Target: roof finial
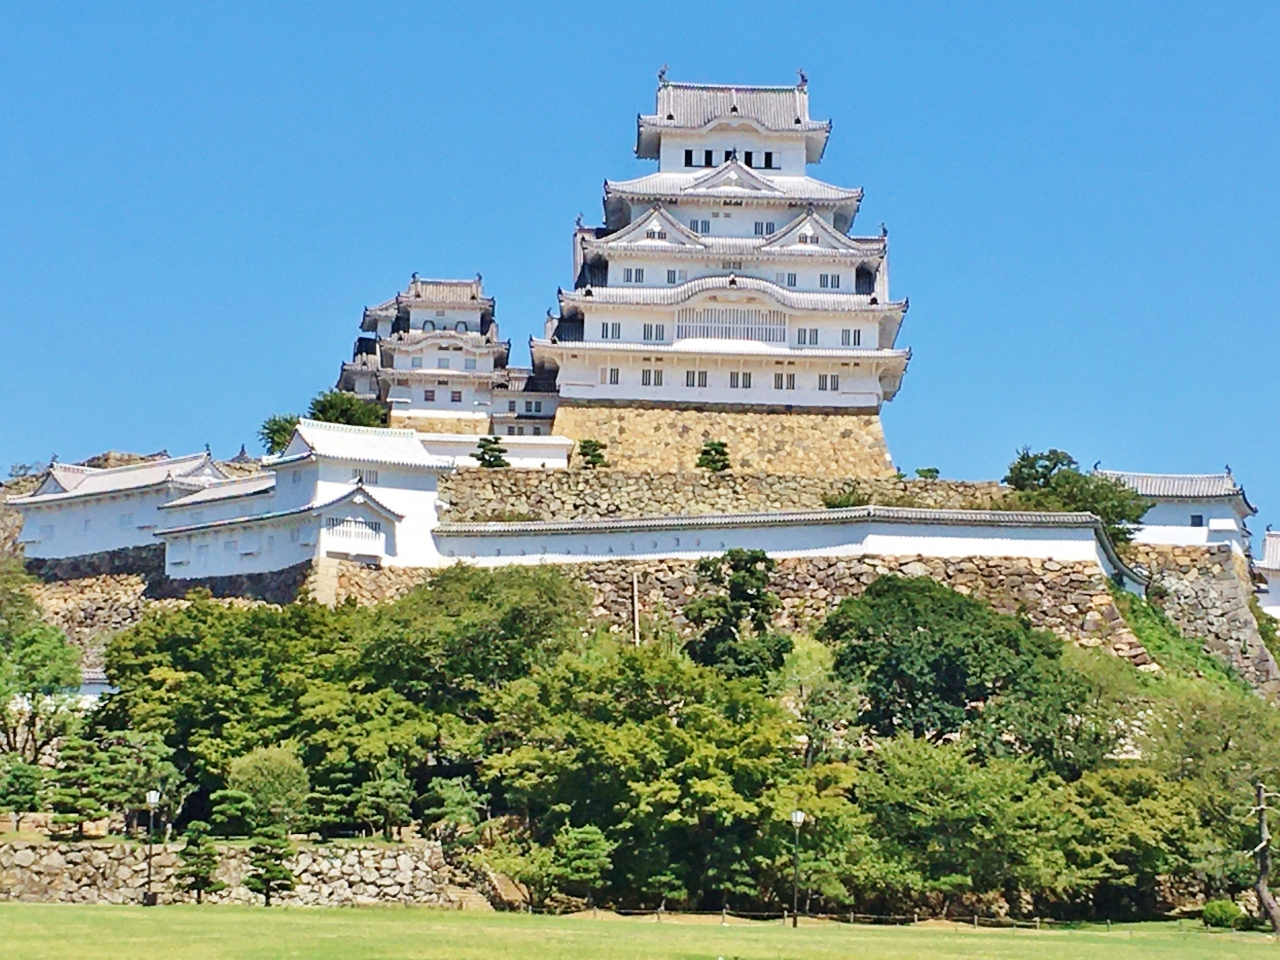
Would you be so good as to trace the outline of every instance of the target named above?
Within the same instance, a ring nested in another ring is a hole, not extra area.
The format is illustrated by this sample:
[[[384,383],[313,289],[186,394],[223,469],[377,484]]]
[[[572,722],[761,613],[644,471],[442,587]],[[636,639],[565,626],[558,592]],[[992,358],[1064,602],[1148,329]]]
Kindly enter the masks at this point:
[[[799,78],[798,86],[803,89],[807,87],[808,79],[806,72],[802,67],[796,70]]]
[[[479,271],[476,274],[476,280],[477,284],[482,284],[482,275]]]
[[[888,234],[888,230],[886,224],[883,222],[881,222],[880,227],[881,238],[887,238]]]
[[[1098,460],[1093,464],[1091,472],[1096,473],[1099,469],[1101,465],[1102,461]]]
[[[666,75],[668,70],[668,66],[665,62],[659,70],[657,76],[658,81],[661,85],[666,83]]]
[[[58,461],[58,455],[56,452],[51,455],[50,461],[50,465],[56,464]]]
[[[1232,476],[1232,470],[1229,464],[1227,464],[1223,467],[1227,476]]]
[[[205,456],[211,456],[211,450],[209,442],[204,444]]]
[[[419,273],[415,270],[411,275],[411,282],[416,283],[419,278]]]
[[[580,230],[583,225],[584,215],[580,211],[575,220],[575,227]]]

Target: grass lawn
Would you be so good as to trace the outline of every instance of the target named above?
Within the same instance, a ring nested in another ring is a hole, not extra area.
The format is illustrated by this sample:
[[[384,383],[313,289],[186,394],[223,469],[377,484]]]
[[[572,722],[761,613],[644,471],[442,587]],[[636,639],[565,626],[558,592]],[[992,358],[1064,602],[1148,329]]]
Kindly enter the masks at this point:
[[[1243,958],[1280,956],[1280,945],[1262,934],[1206,933],[1189,922],[1181,934],[1175,924],[1118,925],[1109,933],[1097,928],[1046,931],[974,930],[964,926],[937,923],[908,928],[852,926],[815,922],[795,930],[777,923],[734,921],[722,927],[717,918],[641,919],[600,916],[551,917],[451,912],[417,908],[308,909],[194,906],[137,907],[0,904],[0,955],[9,960],[40,958],[175,960],[301,958],[356,960],[383,958],[578,960],[749,960],[803,960],[928,958],[935,960],[1018,958],[1077,960],[1124,958]]]

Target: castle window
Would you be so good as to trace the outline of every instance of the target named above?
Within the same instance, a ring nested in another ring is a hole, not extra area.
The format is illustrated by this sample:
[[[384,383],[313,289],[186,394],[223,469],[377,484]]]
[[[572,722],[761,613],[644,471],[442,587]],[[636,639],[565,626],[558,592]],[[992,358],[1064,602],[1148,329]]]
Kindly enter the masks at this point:
[[[644,280],[644,268],[635,268],[634,273],[634,282],[638,283],[642,283]]]
[[[722,269],[742,270],[744,261],[738,260],[736,261],[722,261]]]
[[[786,376],[786,390],[795,390],[795,373],[788,373]]]
[[[754,224],[754,234],[757,236],[763,236],[765,233],[765,223],[761,221],[756,221]]]
[[[803,346],[808,344],[808,330],[805,328],[799,328],[797,331],[797,345]]]
[[[646,368],[641,371],[641,385],[659,387],[663,385],[663,369],[650,369]]]
[[[663,240],[667,238],[667,235],[665,231],[656,229],[650,229],[646,231],[646,239],[653,240]]]
[[[455,331],[462,333],[467,332],[467,324],[464,322],[459,322],[455,324]]]
[[[766,151],[764,154],[764,169],[776,169],[773,160],[774,154],[770,151]]]
[[[647,342],[661,342],[665,340],[665,324],[644,323],[643,328],[643,340]]]
[[[794,273],[786,273],[786,285],[789,287],[795,287],[797,284],[797,275]]]
[[[533,405],[532,401],[525,401],[525,413],[533,413]]]
[[[704,150],[703,165],[706,167],[710,167],[714,166],[714,155],[712,150]]]
[[[726,150],[722,152],[724,157],[724,162],[729,162],[734,156],[734,150]]]
[[[744,162],[747,167],[753,167],[753,151],[744,151]]]
[[[600,384],[618,385],[619,381],[619,368],[600,368]]]
[[[693,156],[693,149],[686,149],[684,152],[684,163],[685,167],[694,167]]]
[[[532,434],[535,436],[541,436],[541,426],[532,426]]]
[[[708,384],[708,373],[705,371],[698,371],[697,382],[697,386],[700,388],[705,388]]]
[[[517,426],[516,431],[518,436],[523,436],[525,432],[525,428],[522,426]]]
[[[534,401],[534,413],[541,413],[543,409],[542,401]]]
[[[422,328],[424,332],[430,331],[434,331],[436,329],[435,325],[433,321],[428,320],[424,322]]]
[[[691,388],[695,387],[696,381],[696,371],[692,370],[686,370],[686,387]]]
[[[601,339],[620,339],[621,335],[620,330],[620,322],[616,322],[610,323],[606,322],[602,322],[601,327]]]
[[[867,295],[875,293],[875,271],[866,267],[858,267],[855,274],[855,293]]]
[[[838,289],[840,286],[840,278],[839,274],[820,274],[820,287]]]
[[[838,374],[831,374],[829,379],[830,385],[830,389],[833,391],[839,391],[839,378]]]
[[[450,365],[449,358],[445,357],[441,357],[437,359],[437,369],[449,369]]]
[[[458,391],[454,390],[456,391],[451,391],[451,402],[456,403],[462,403],[462,391]]]
[[[633,275],[634,273],[633,268],[624,268],[624,274],[623,278],[624,282],[633,282]]]
[[[784,377],[783,373],[774,373],[774,389],[783,389]]]
[[[416,356],[411,358],[411,368],[421,368],[423,365],[423,358]]]
[[[509,426],[505,429],[507,430],[507,435],[511,436],[515,436],[515,426]]]
[[[667,284],[675,284],[677,281],[677,271],[674,269],[668,269],[666,273],[667,277]]]
[[[464,369],[469,370],[475,370],[477,367],[477,363],[475,359],[471,358],[464,359]]]
[[[360,483],[367,485],[377,485],[378,481],[378,471],[374,469],[357,468],[353,468],[351,472],[353,479]]]
[[[861,345],[861,329],[846,329],[842,331],[842,346],[852,346],[857,347]]]
[[[739,373],[735,371],[729,373],[729,388],[739,388]]]
[[[1192,514],[1194,515],[1190,515],[1190,526],[1195,527],[1204,527],[1204,515]]]
[[[517,401],[512,400],[508,402],[508,412],[515,412],[517,408]]]
[[[424,392],[424,396],[423,398],[425,402],[435,402],[435,393],[434,389],[425,389]]]

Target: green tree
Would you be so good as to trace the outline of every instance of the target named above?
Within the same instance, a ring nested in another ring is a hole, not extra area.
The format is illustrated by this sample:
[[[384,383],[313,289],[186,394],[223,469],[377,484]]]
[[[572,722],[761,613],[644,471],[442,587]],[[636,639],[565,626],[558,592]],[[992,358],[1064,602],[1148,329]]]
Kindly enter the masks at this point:
[[[362,784],[355,793],[356,804],[355,813],[356,817],[368,824],[372,830],[380,830],[384,839],[390,842],[393,830],[411,823],[414,792],[401,763],[389,759],[379,764],[376,776]]]
[[[259,820],[253,799],[244,791],[227,789],[213,792],[210,797],[213,824],[219,834],[226,836],[245,836],[253,832],[253,823]]]
[[[266,452],[273,455],[283,452],[289,444],[300,418],[295,414],[275,414],[265,419],[257,431],[257,435],[263,443]]]
[[[578,453],[584,467],[588,469],[602,468],[609,466],[604,454],[608,444],[592,439],[583,439],[578,442]]]
[[[511,466],[504,456],[508,449],[501,446],[500,442],[496,436],[483,437],[479,438],[477,450],[474,456],[480,467],[490,469],[506,468]]]
[[[117,732],[94,738],[72,734],[60,743],[57,763],[50,775],[49,799],[57,823],[72,827],[77,834],[81,833],[84,822],[103,819],[113,814],[132,817],[146,808],[145,798],[148,791],[159,788],[164,794],[166,785],[177,784],[178,777],[169,759],[170,751],[159,737],[152,734],[129,732]]]
[[[432,778],[423,799],[423,822],[434,826],[436,835],[446,844],[455,843],[473,832],[480,823],[489,807],[490,794],[478,791],[468,777]]]
[[[1063,642],[1050,633],[1033,630],[1025,620],[998,614],[985,602],[960,594],[928,578],[882,577],[870,584],[861,598],[847,598],[831,613],[815,635],[834,649],[836,675],[862,692],[865,706],[857,719],[883,737],[905,732],[937,742],[964,731],[985,754],[1028,753],[1041,757],[1069,777],[1099,762],[1118,741],[1117,707],[1109,707],[1091,677],[1063,660]],[[1086,714],[1085,705],[1098,708]]]
[[[385,426],[387,421],[387,411],[380,403],[358,397],[354,394],[338,390],[332,390],[320,393],[310,401],[307,417],[319,421],[369,427],[378,427]]]
[[[176,875],[183,888],[195,894],[197,903],[201,903],[205,894],[214,893],[226,888],[226,883],[216,879],[216,872],[221,860],[221,855],[209,833],[209,824],[196,820],[189,823],[184,833],[184,845],[179,854],[181,865]]]
[[[704,441],[696,465],[713,473],[725,472],[730,469],[731,465],[726,443],[722,441]]]
[[[45,797],[45,770],[38,765],[26,761],[19,754],[0,755],[0,813],[13,813],[15,830],[20,832],[23,814],[40,811]]]
[[[617,844],[608,840],[598,826],[590,824],[581,827],[563,826],[554,836],[551,876],[556,888],[562,893],[591,900],[612,864],[611,855]]]
[[[255,826],[280,825],[286,828],[300,823],[306,815],[306,805],[310,787],[308,773],[292,744],[269,747],[260,747],[232,761],[227,780],[229,789],[247,796],[252,804],[252,821]]]
[[[1077,512],[1088,512],[1097,515],[1114,544],[1129,542],[1134,527],[1139,524],[1152,505],[1120,480],[1094,473],[1086,474],[1079,472],[1077,461],[1064,451],[1053,449],[1046,452],[1033,452],[1024,446],[1010,465],[1004,482],[1013,487],[1013,492],[1004,498],[1003,506],[1007,509]]]
[[[697,573],[702,585],[717,592],[697,598],[686,605],[685,614],[690,622],[701,629],[700,635],[689,642],[686,648],[693,659],[702,664],[715,667],[729,676],[764,678],[779,668],[792,648],[791,638],[771,630],[772,617],[782,604],[769,587],[769,575],[775,564],[763,551],[732,548],[721,556],[698,560]]]
[[[940,470],[935,467],[926,467],[924,468],[917,468],[915,471],[917,478],[927,480],[937,480],[940,475]]]
[[[0,752],[17,754],[32,764],[45,758],[51,746],[78,726],[81,709],[77,693],[81,682],[80,653],[57,628],[40,622],[22,623],[15,631],[0,637]]]
[[[295,852],[283,827],[275,825],[260,828],[254,833],[250,847],[249,869],[243,883],[250,890],[263,896],[265,906],[270,907],[272,896],[292,890],[296,884],[294,873],[285,862]]]

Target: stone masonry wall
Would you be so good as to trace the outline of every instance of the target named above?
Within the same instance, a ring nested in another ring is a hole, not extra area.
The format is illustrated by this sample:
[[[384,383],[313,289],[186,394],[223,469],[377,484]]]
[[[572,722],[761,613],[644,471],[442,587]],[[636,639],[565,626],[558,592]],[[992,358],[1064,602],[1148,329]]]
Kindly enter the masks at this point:
[[[585,406],[568,403],[558,407],[552,433],[574,439],[594,439],[609,444],[605,454],[610,463],[622,469],[663,472],[694,469],[704,440],[725,441],[734,469],[755,473],[842,477],[891,477],[895,472],[878,415],[825,412],[757,412],[601,405]]]
[[[841,492],[852,482],[876,504],[954,509],[988,509],[1007,489],[996,482],[936,481],[729,473],[713,474],[706,471],[651,473],[612,469],[553,471],[472,469],[441,476],[440,500],[449,507],[441,513],[444,522],[474,522],[520,518],[540,521],[675,515],[695,515],[824,509],[823,497]]]
[[[490,433],[488,417],[433,417],[428,415],[399,413],[394,410],[389,415],[388,426],[392,428],[411,428],[423,433],[428,433],[482,436]]]
[[[939,559],[935,558],[866,556],[859,558],[791,558],[778,561],[770,583],[783,602],[777,625],[786,628],[803,627],[822,617],[846,596],[858,596],[878,577],[887,575],[928,576],[964,594],[980,597],[1005,614],[1025,613],[1031,622],[1083,647],[1103,647],[1145,669],[1158,669],[1134,635],[1128,629],[1111,598],[1105,573],[1094,563],[1012,558]],[[681,633],[689,629],[681,611],[698,590],[693,560],[647,560],[573,564],[563,567],[567,574],[584,582],[592,591],[592,618],[620,632],[631,632],[634,596],[638,598],[641,617],[668,616]],[[430,571],[401,568],[378,569],[342,561],[333,569],[337,603],[350,597],[363,604],[395,599],[425,580]],[[633,595],[633,574],[638,588]]]
[[[438,842],[426,841],[395,847],[363,845],[303,846],[286,863],[295,872],[296,889],[273,898],[273,903],[324,906],[387,903],[487,906],[465,875],[447,865]],[[91,841],[74,843],[0,843],[0,900],[75,903],[140,903],[147,884],[146,848],[145,844]],[[222,861],[215,876],[227,884],[227,889],[205,897],[210,902],[261,903],[261,898],[244,887],[249,855],[246,847],[221,847]],[[155,845],[152,857],[152,887],[161,903],[193,901],[195,897],[182,890],[174,874],[181,867],[180,844]]]
[[[1186,636],[1202,639],[1207,651],[1230,663],[1259,693],[1271,700],[1280,700],[1280,667],[1264,643],[1249,605],[1253,590],[1247,567],[1228,545],[1186,546],[1134,544],[1129,547],[1133,562],[1154,574],[1156,589],[1150,592],[1171,619]]]

